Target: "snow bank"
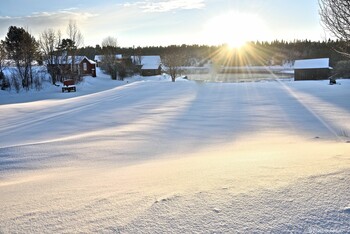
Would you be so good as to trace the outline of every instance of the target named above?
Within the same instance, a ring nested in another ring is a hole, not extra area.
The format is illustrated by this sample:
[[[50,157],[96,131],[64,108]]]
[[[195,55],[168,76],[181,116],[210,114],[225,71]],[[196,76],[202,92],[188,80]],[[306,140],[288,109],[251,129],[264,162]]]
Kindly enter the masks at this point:
[[[76,84],[77,88],[77,92],[63,93],[61,91],[62,87],[62,83],[57,83],[57,86],[51,84],[48,77],[43,83],[42,89],[40,90],[31,89],[28,91],[21,89],[18,94],[14,89],[10,90],[0,90],[0,105],[3,104],[17,103],[30,102],[44,100],[50,100],[54,99],[59,100],[82,96],[100,92],[112,89],[121,86],[135,82],[146,81],[169,81],[171,80],[169,76],[165,74],[157,76],[145,77],[137,75],[130,77],[125,78],[124,81],[115,80],[111,80],[110,76],[104,73],[97,67],[97,77],[85,76],[82,82]],[[6,75],[10,76],[12,70],[16,70],[14,68],[5,69]],[[35,67],[36,72],[43,72],[44,67]],[[181,81],[184,79],[177,79],[177,81]]]
[[[297,82],[283,81],[240,83],[221,83],[169,82],[168,77],[158,76],[143,82],[138,76],[132,81],[106,89],[107,83],[98,79],[87,80],[77,93],[57,93],[56,98],[31,101],[30,95],[20,95],[13,101],[1,100],[0,111],[0,232],[50,233],[56,232],[157,233],[177,233],[196,232],[201,233],[264,232],[347,232],[350,228],[350,219],[348,208],[350,197],[350,148],[349,139],[350,127],[349,80],[343,80],[340,85],[329,86],[327,81],[309,81]]]

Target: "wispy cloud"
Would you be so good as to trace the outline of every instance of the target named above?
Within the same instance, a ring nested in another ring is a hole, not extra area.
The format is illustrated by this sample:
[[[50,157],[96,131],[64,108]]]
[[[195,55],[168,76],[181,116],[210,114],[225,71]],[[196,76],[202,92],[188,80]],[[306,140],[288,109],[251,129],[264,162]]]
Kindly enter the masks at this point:
[[[29,15],[25,16],[0,16],[0,36],[5,35],[9,26],[13,25],[18,26],[25,27],[29,29],[32,34],[38,34],[47,28],[62,29],[67,25],[69,20],[74,20],[78,23],[98,15],[93,13],[87,12],[82,12],[75,8],[70,8],[68,9],[61,9],[56,11],[48,12],[34,12]]]
[[[155,0],[157,1],[151,0],[143,0],[145,1],[141,1],[133,3],[125,3],[124,6],[128,7],[135,6],[141,9],[145,12],[165,12],[177,10],[201,9],[205,7],[205,3],[204,0]]]
[[[34,19],[39,18],[37,19],[43,20],[47,19],[49,20],[53,19],[58,20],[63,20],[67,19],[67,17],[70,19],[78,20],[82,20],[96,16],[98,15],[96,14],[95,14],[87,12],[83,12],[77,11],[79,10],[75,8],[72,8],[68,9],[64,9],[53,12],[34,12],[30,15],[21,18],[26,19]]]

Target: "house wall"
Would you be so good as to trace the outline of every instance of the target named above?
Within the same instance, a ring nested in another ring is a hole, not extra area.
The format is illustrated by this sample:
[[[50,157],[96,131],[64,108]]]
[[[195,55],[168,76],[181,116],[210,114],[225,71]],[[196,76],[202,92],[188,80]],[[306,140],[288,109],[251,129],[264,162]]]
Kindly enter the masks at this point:
[[[75,64],[73,68],[74,73],[75,72],[79,72],[79,74],[84,75],[92,75],[94,78],[96,75],[96,68],[95,64],[91,64],[86,58],[82,60],[80,64]],[[72,65],[70,64],[62,64],[58,65],[48,65],[48,69],[56,69],[58,73],[58,75],[62,75],[60,74],[60,70],[71,71],[72,69]],[[84,69],[84,63],[86,63],[86,69]],[[61,68],[59,69],[58,70],[58,66]],[[94,72],[93,70],[94,68]]]
[[[330,75],[330,70],[327,68],[323,69],[295,69],[294,73],[295,81],[304,80],[324,80],[329,79]]]

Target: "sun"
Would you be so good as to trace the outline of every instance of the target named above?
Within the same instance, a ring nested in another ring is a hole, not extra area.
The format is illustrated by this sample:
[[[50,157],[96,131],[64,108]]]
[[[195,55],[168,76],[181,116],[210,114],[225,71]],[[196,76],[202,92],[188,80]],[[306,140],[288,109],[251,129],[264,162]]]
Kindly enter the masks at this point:
[[[235,39],[229,40],[227,41],[226,44],[229,50],[238,49],[242,48],[243,47],[247,44],[248,41],[244,39],[237,38],[233,38]]]
[[[261,19],[257,16],[253,14],[247,13],[243,13],[234,11],[230,11],[225,13],[221,14],[210,19],[204,24],[204,36],[208,44],[218,45],[221,44],[225,44],[231,49],[235,48],[239,48],[245,45],[248,41],[252,41],[259,40],[264,34],[266,36],[265,27]]]

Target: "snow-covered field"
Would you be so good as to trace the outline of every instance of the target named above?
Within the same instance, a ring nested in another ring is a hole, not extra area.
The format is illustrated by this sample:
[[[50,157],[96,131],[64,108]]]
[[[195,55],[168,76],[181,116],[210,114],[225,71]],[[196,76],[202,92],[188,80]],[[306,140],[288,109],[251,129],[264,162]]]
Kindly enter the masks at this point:
[[[0,233],[88,233],[92,232],[111,233],[278,233],[294,232],[319,233],[349,233],[350,226],[350,80],[342,80],[340,85],[329,86],[327,81],[306,81],[302,82],[282,81],[239,83],[222,83],[170,82],[160,76],[147,81],[118,82],[103,78],[89,79],[78,87],[78,93],[62,93],[54,87],[40,92],[0,95]]]

